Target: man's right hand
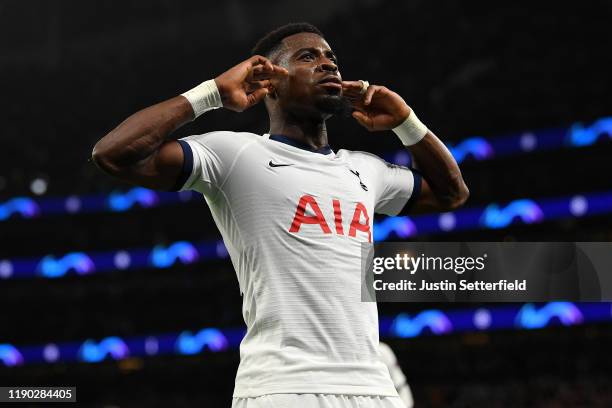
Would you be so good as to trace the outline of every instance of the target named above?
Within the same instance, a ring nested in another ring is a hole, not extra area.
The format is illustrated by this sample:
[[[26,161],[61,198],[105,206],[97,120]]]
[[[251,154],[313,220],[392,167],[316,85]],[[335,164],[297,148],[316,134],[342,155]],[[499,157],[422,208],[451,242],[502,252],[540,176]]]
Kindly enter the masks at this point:
[[[223,107],[237,112],[241,112],[253,106],[259,102],[270,92],[274,90],[272,82],[273,80],[282,78],[288,76],[288,71],[284,68],[274,64],[268,59],[259,55],[255,55],[226,71],[214,79],[222,99]]]

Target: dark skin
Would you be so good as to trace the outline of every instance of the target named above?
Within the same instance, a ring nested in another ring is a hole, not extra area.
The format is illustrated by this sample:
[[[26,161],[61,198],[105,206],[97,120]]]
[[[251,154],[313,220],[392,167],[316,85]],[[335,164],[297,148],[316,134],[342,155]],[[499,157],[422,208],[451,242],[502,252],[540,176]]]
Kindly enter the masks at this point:
[[[328,144],[326,121],[333,114],[324,106],[337,103],[343,97],[347,98],[354,109],[353,118],[371,132],[390,130],[402,123],[411,114],[411,109],[399,95],[383,86],[370,85],[364,95],[361,81],[342,81],[335,56],[328,43],[315,33],[298,33],[283,39],[281,48],[268,58],[255,55],[214,78],[225,109],[241,112],[264,100],[270,116],[270,133],[284,135],[317,149]],[[191,104],[181,95],[134,113],[99,141],[93,149],[93,160],[103,171],[124,181],[153,189],[168,190],[175,186],[183,163],[183,153],[178,143],[169,139],[174,130],[195,119]],[[468,199],[469,193],[456,162],[446,146],[429,130],[422,140],[408,148],[417,167],[423,175],[422,191],[412,209],[414,213],[449,211],[461,206]]]

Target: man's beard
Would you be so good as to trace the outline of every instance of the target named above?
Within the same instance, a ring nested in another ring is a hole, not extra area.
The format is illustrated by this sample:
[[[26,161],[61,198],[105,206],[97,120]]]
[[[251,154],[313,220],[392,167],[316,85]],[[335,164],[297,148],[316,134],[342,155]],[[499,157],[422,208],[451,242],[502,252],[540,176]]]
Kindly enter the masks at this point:
[[[349,117],[353,110],[352,106],[349,100],[342,96],[334,95],[327,95],[316,98],[315,105],[318,110],[323,113],[345,117]]]

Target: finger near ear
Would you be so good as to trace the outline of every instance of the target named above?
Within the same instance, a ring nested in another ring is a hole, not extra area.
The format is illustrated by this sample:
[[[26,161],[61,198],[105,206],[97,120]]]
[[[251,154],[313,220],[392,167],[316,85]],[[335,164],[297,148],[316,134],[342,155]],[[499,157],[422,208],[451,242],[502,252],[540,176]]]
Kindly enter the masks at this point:
[[[274,65],[273,70],[274,68],[274,74],[280,75],[281,76],[288,75],[288,70],[285,68],[278,65]]]
[[[248,95],[247,96],[247,107],[251,107],[260,102],[268,93],[269,92],[268,88],[260,88],[253,92]]]
[[[257,76],[255,79],[258,80],[265,80],[269,79],[273,80],[274,79],[279,80],[287,76],[282,74],[268,73],[261,73],[263,74]]]
[[[271,86],[271,81],[269,80],[261,80],[259,81],[251,81],[249,84],[251,85],[252,89],[267,88]]]
[[[265,65],[265,64],[270,62],[268,59],[262,56],[258,55],[255,55],[249,59],[249,61],[251,64],[251,66],[261,65]]]

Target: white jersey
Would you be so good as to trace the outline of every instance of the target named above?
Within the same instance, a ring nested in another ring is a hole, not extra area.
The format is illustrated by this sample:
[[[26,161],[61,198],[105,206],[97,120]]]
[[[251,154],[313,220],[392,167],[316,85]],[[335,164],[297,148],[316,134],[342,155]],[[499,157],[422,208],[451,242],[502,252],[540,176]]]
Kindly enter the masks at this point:
[[[204,195],[230,255],[243,296],[243,316],[247,326],[247,333],[240,346],[241,359],[236,378],[234,397],[253,397],[277,393],[305,393],[398,396],[388,371],[379,356],[378,320],[376,303],[361,301],[361,243],[372,241],[373,212],[395,215],[417,196],[421,178],[409,169],[389,164],[372,154],[342,150],[335,153],[328,147],[315,151],[286,137],[221,131],[181,139],[185,160],[182,188],[198,191]]]

